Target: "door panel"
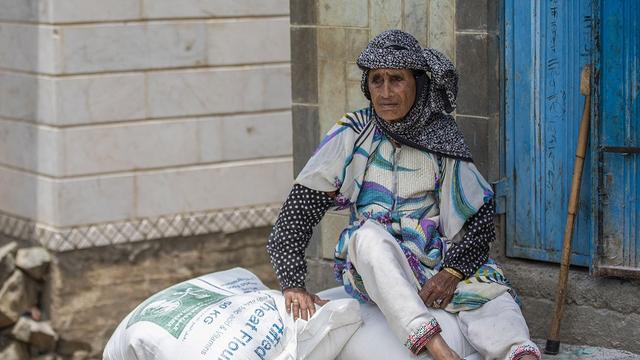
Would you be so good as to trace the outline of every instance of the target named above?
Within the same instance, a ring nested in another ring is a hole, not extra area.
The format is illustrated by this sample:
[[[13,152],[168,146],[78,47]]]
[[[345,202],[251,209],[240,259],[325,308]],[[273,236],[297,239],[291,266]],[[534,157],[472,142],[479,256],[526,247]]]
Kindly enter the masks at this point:
[[[511,0],[505,2],[505,173],[508,183],[506,187],[507,256],[557,262],[560,258],[578,131],[584,99],[580,94],[580,73],[583,66],[591,62],[592,45],[592,0],[569,0],[529,1]],[[591,161],[588,157],[583,174],[582,187],[573,240],[572,264],[586,266],[590,264],[592,236],[591,207],[592,192]]]
[[[640,191],[640,108],[638,97],[640,90],[639,72],[640,68],[640,3],[634,0],[604,0],[601,4],[601,53],[599,69],[600,77],[600,94],[601,112],[597,118],[598,126],[598,160],[595,164],[598,168],[598,199],[596,215],[598,219],[597,230],[599,245],[595,253],[596,261],[594,268],[595,274],[640,277],[638,269],[640,265],[640,203],[639,199]]]

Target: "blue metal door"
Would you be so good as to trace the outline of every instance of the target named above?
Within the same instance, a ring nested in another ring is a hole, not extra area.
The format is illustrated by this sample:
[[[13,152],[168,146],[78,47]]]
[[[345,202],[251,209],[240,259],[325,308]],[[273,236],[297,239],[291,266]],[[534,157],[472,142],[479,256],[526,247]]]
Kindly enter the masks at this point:
[[[592,0],[506,0],[504,21],[505,29],[505,69],[504,106],[505,158],[503,170],[506,180],[498,190],[505,196],[507,251],[508,256],[558,262],[560,258],[578,131],[584,99],[580,94],[580,74],[582,66],[591,62],[592,46]],[[585,166],[573,245],[572,264],[586,266],[590,264],[592,233],[591,211],[592,187],[592,168],[588,157]]]
[[[599,83],[596,101],[601,104],[601,111],[595,115],[592,126],[595,130],[593,139],[598,143],[594,158],[594,167],[598,168],[598,180],[594,188],[599,194],[596,200],[594,215],[598,220],[594,228],[599,240],[598,245],[594,252],[594,273],[604,275],[640,277],[640,170],[640,102],[637,97],[640,89],[640,2],[633,0],[603,0],[600,5],[601,32],[600,37],[600,56],[596,65]]]

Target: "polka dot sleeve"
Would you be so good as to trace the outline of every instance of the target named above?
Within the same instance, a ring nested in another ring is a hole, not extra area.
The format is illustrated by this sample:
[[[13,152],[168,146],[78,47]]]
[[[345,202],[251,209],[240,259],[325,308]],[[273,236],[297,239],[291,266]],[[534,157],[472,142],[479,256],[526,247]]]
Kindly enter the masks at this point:
[[[477,213],[467,220],[465,227],[466,231],[461,241],[451,246],[445,255],[444,266],[458,270],[466,277],[470,277],[488,260],[489,248],[490,242],[494,241],[496,236],[494,223],[495,209],[494,201],[490,202],[482,206]]]
[[[281,286],[284,289],[296,287],[304,288],[307,271],[307,266],[305,258],[305,250],[312,235],[312,228],[318,224],[330,206],[334,205],[334,200],[326,193],[310,189],[296,183],[283,205],[277,220],[269,237],[267,248],[275,271]]]

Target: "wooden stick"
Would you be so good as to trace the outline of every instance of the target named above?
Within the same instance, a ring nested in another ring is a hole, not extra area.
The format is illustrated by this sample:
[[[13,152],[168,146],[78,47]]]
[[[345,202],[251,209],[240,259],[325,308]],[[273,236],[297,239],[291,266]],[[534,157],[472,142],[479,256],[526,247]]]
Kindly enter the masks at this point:
[[[568,210],[563,242],[561,264],[558,284],[556,294],[555,309],[544,353],[553,354],[559,353],[559,338],[560,324],[563,313],[563,307],[565,302],[571,254],[572,238],[576,213],[578,208],[581,181],[586,150],[589,132],[590,108],[590,65],[585,65],[582,70],[581,77],[581,94],[585,96],[585,100],[579,132],[572,182],[571,192],[568,206]]]

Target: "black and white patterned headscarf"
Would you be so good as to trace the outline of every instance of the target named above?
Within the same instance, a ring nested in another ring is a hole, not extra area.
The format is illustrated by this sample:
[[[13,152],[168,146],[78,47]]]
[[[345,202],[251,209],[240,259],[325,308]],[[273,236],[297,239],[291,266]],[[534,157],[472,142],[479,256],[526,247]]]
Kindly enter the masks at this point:
[[[447,156],[471,161],[471,154],[452,116],[447,114],[455,110],[458,78],[454,65],[447,57],[435,49],[427,48],[423,49],[413,36],[400,30],[388,30],[375,37],[358,57],[357,64],[363,71],[361,87],[366,98],[372,100],[368,88],[368,74],[371,69],[385,68],[410,69],[416,74],[416,99],[411,109],[403,120],[392,123],[384,121],[373,111],[375,121],[386,135],[403,144]]]

